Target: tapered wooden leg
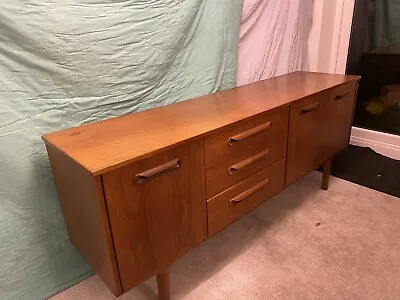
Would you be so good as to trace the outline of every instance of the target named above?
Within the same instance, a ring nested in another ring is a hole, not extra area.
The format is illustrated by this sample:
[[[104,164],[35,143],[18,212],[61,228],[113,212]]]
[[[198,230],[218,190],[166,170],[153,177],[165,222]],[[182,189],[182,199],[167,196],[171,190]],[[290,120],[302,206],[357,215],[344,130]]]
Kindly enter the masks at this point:
[[[158,299],[161,300],[170,300],[170,288],[169,271],[167,268],[164,272],[157,275],[156,275],[158,291]]]
[[[329,179],[331,171],[332,163],[332,159],[329,159],[324,163],[322,167],[323,171],[322,176],[322,183],[321,187],[323,190],[327,190],[329,185]]]

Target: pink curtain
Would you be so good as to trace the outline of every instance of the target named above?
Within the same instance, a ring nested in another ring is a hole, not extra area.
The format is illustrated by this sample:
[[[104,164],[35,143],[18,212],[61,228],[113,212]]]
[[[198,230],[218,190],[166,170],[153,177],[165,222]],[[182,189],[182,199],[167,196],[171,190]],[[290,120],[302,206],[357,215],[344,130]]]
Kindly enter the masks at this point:
[[[298,70],[308,70],[309,66],[308,61],[308,40],[312,25],[313,5],[314,0],[244,0],[243,4],[242,21],[240,31],[240,35],[238,69],[238,85],[241,85],[284,74]]]

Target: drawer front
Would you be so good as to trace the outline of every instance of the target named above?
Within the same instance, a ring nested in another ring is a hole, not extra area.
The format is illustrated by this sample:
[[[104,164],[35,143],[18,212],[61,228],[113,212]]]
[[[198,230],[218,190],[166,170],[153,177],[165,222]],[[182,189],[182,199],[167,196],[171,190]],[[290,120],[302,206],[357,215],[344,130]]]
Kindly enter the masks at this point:
[[[102,176],[111,228],[123,290],[126,290],[160,271],[169,265],[177,258],[203,241],[206,237],[206,203],[204,185],[204,160],[202,139],[172,149],[106,174]]]
[[[206,186],[207,198],[212,197],[248,177],[258,171],[270,165],[274,162],[285,157],[287,141],[287,132],[289,109],[284,108],[271,112],[262,114],[249,120],[245,120],[222,129],[209,136],[204,139],[206,179]]]
[[[247,179],[241,182],[207,201],[208,225],[208,231],[209,237],[215,233],[250,211],[268,198],[276,194],[284,188],[285,168],[285,160],[280,160],[269,167],[260,171]]]

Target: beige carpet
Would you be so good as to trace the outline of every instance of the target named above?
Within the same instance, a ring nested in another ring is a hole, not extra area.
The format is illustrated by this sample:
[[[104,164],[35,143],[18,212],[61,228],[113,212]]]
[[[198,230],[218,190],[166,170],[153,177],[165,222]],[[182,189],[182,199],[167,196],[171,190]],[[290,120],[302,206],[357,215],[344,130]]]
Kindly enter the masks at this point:
[[[400,299],[400,199],[384,194],[332,177],[329,191],[323,191],[319,189],[321,173],[314,172],[293,185],[240,220],[228,227],[176,262],[171,269],[171,279],[172,299],[347,299]],[[98,277],[94,276],[51,298],[51,300],[93,299],[100,300],[108,300],[115,299]],[[156,280],[152,279],[121,296],[119,300],[156,299]]]

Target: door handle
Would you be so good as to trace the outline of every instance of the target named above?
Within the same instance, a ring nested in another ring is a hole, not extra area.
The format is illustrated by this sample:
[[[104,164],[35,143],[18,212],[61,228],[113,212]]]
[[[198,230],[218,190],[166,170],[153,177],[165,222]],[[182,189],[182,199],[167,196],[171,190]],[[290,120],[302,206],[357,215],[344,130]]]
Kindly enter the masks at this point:
[[[229,175],[233,175],[236,172],[246,167],[256,161],[268,155],[270,150],[268,149],[265,150],[240,162],[233,165],[228,168],[228,171]]]
[[[321,103],[317,102],[313,104],[305,107],[300,110],[300,114],[304,114],[312,111],[318,108],[320,104]]]
[[[242,201],[251,195],[260,190],[264,187],[269,183],[269,179],[267,177],[266,179],[257,184],[238,195],[231,199],[230,200],[230,204],[236,204]]]
[[[181,162],[179,158],[172,160],[163,164],[135,175],[135,178],[137,183],[141,183],[148,180],[179,168],[181,164]]]
[[[237,135],[230,137],[227,142],[229,146],[232,146],[234,142],[237,142],[256,134],[266,130],[270,128],[272,124],[270,121],[267,122],[251,129],[243,132]]]
[[[344,98],[349,95],[349,93],[346,93],[338,95],[335,96],[335,100],[339,100]]]

